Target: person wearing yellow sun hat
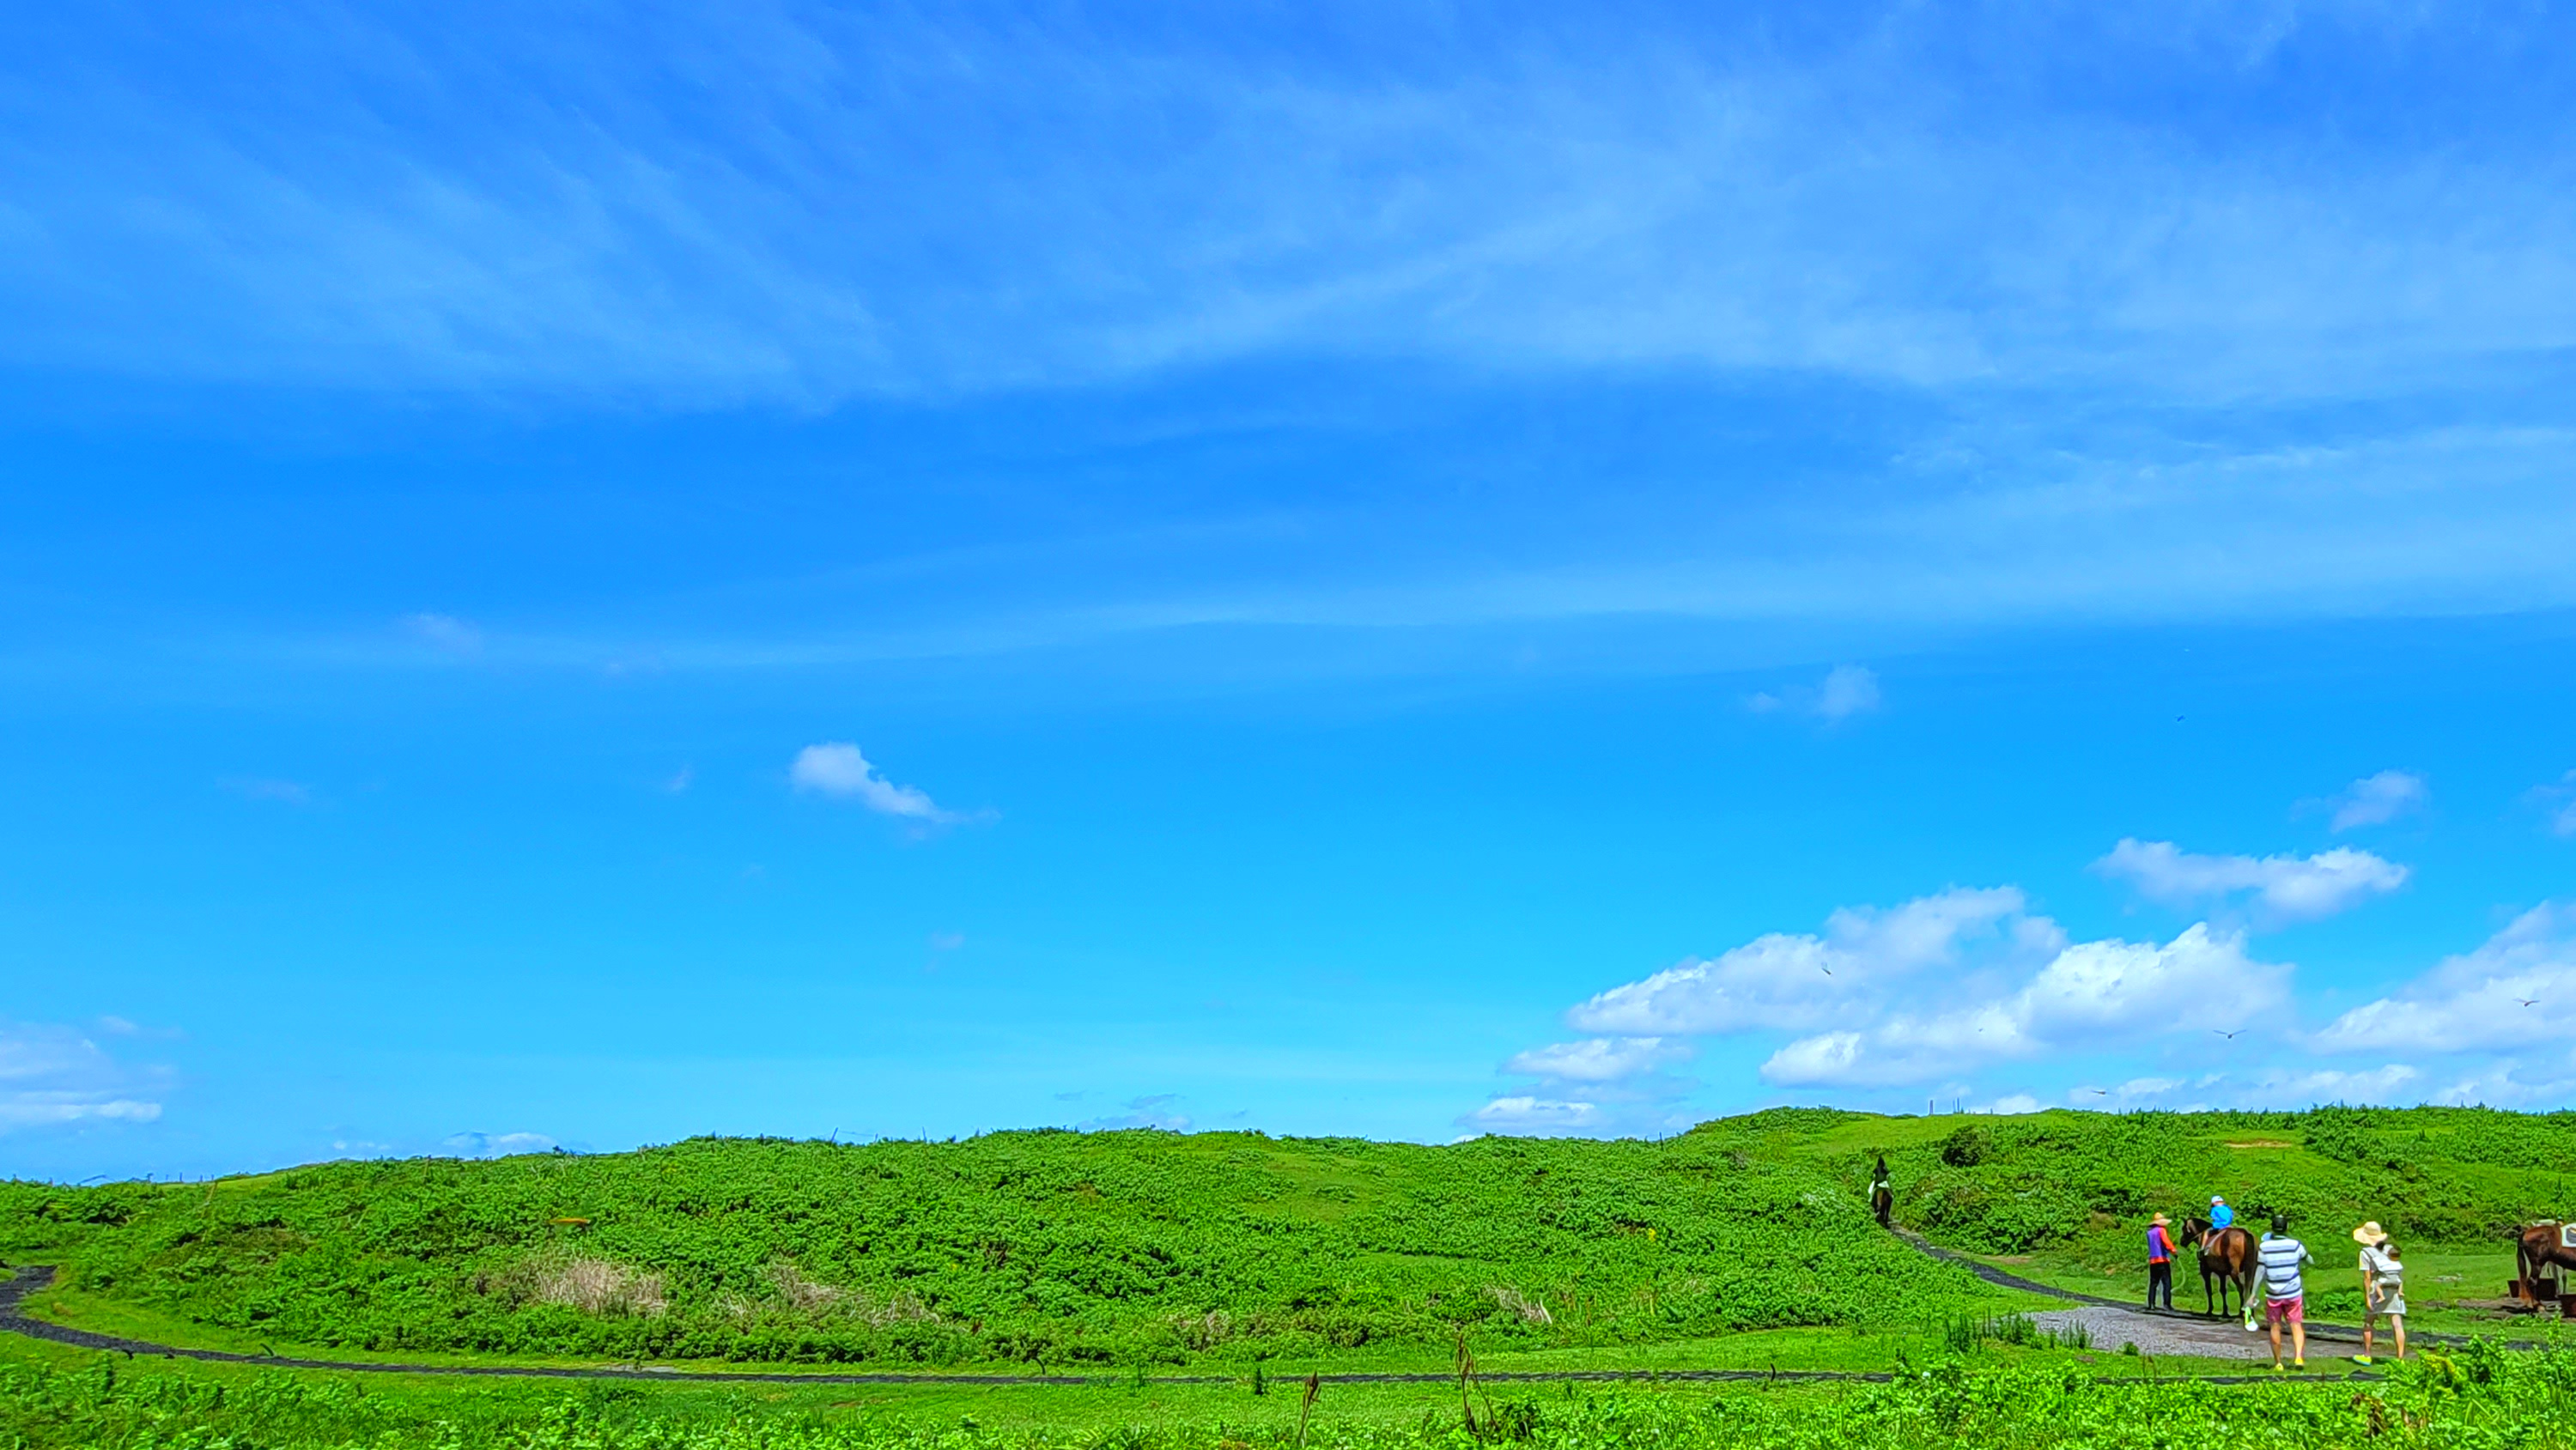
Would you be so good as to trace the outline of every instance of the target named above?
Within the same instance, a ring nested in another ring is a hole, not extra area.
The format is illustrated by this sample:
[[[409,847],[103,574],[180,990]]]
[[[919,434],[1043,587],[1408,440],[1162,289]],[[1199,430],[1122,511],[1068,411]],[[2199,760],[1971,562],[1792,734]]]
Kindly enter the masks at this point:
[[[2403,1271],[2399,1249],[2376,1221],[2368,1221],[2353,1231],[2352,1237],[2361,1245],[2358,1266],[2363,1281],[2365,1308],[2362,1354],[2355,1357],[2358,1363],[2371,1363],[2374,1349],[2374,1331],[2378,1318],[2387,1317],[2395,1339],[2395,1358],[2404,1359],[2407,1333],[2404,1324]]]
[[[2166,1214],[2155,1213],[2147,1230],[2150,1275],[2145,1306],[2151,1310],[2157,1307],[2160,1295],[2165,1309],[2172,1310],[2172,1277],[2174,1261],[2178,1258],[2178,1251]]]

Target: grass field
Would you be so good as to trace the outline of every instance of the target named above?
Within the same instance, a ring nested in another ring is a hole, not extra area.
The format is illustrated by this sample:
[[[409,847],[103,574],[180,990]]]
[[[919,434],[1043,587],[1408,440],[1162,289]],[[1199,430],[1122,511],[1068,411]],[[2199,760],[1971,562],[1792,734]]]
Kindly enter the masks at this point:
[[[2576,1444],[2566,1429],[2576,1405],[2576,1355],[2473,1351],[2365,1382],[2227,1385],[2148,1379],[2138,1361],[2081,1364],[2065,1351],[2020,1352],[1997,1346],[1906,1361],[1890,1384],[1570,1386],[1327,1386],[1309,1407],[1295,1382],[1173,1386],[1105,1378],[1081,1387],[989,1388],[471,1382],[162,1363],[19,1342],[0,1347],[0,1444],[19,1450],[152,1446],[216,1450],[375,1450],[504,1446],[535,1450],[1053,1450],[1267,1450],[1527,1445],[1682,1450],[1764,1447],[2205,1447],[2486,1446],[2552,1450]]]
[[[1817,1443],[1815,1425],[1907,1444],[1887,1417],[1983,1423],[1992,1443],[2135,1443],[2136,1404],[2204,1420],[2191,1443],[2277,1443],[2231,1429],[2248,1404],[2334,1444],[2353,1414],[2477,1444],[2479,1405],[2557,1403],[2561,1358],[2533,1354],[2358,1390],[2174,1391],[2093,1383],[2242,1366],[2127,1360],[2115,1351],[1961,1342],[1956,1324],[2039,1304],[1921,1255],[1869,1222],[1861,1198],[1876,1153],[1894,1167],[1900,1224],[2037,1281],[2120,1298],[2141,1293],[2143,1223],[2226,1194],[2250,1220],[2278,1207],[2317,1249],[2316,1314],[2353,1319],[2348,1227],[2375,1217],[2406,1242],[2417,1327],[2497,1330],[2510,1225],[2554,1213],[2576,1155],[2576,1118],[2461,1110],[2324,1110],[2302,1114],[2042,1114],[2019,1118],[1895,1118],[1795,1109],[1719,1121],[1663,1143],[1487,1140],[1444,1147],[1226,1135],[1010,1133],[951,1144],[699,1140],[630,1154],[330,1164],[196,1185],[0,1185],[0,1255],[62,1269],[32,1312],[80,1327],[154,1342],[385,1363],[1072,1371],[1084,1387],[540,1385],[131,1362],[101,1388],[99,1354],[8,1340],[0,1444],[214,1444],[877,1444],[907,1437],[1093,1444],[1116,1431],[1180,1444],[1275,1443],[1293,1432],[1297,1379],[1308,1372],[1449,1371],[1463,1342],[1486,1370],[1737,1368],[1893,1372],[1897,1385],[1794,1389],[1485,1385],[1492,1415],[1451,1387],[1331,1385],[1308,1432],[1324,1443],[1455,1440],[1475,1412],[1486,1436],[1717,1445]]]

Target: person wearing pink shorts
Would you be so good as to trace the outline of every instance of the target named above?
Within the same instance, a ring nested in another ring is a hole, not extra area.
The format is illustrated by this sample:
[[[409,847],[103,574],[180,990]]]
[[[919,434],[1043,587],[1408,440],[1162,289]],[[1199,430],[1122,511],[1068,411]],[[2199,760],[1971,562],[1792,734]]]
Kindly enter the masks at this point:
[[[2257,1245],[2263,1286],[2266,1324],[2276,1373],[2281,1370],[2282,1326],[2286,1323],[2291,1331],[2295,1368],[2305,1369],[2305,1340],[2301,1266],[2314,1260],[2304,1244],[2288,1235],[2288,1217],[2277,1212],[2271,1218],[2271,1229]]]

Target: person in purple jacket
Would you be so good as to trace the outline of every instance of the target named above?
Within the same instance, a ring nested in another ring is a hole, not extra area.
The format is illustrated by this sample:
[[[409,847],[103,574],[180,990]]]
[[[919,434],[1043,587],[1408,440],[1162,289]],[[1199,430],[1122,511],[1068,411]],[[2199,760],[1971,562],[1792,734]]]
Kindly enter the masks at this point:
[[[2153,1217],[2147,1232],[2150,1273],[2146,1305],[2150,1309],[2156,1308],[2160,1294],[2166,1310],[2173,1309],[2172,1290],[2173,1266],[2178,1252],[2165,1214],[2157,1213]]]

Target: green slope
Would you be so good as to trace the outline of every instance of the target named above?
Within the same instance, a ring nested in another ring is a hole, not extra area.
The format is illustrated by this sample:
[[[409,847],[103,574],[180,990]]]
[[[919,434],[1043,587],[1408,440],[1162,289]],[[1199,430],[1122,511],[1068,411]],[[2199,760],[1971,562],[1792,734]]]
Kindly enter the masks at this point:
[[[66,1291],[97,1327],[159,1325],[214,1340],[353,1351],[903,1364],[1159,1365],[1445,1348],[1463,1326],[1482,1349],[1636,1345],[1790,1325],[1903,1325],[2003,1301],[1957,1268],[1931,1263],[1869,1224],[1860,1204],[1871,1154],[1886,1150],[1897,1172],[1900,1219],[1940,1242],[1980,1252],[2036,1254],[2043,1278],[2088,1283],[2104,1269],[2134,1274],[2144,1216],[2226,1194],[2251,1210],[2288,1209],[2327,1260],[2348,1225],[2371,1216],[2421,1248],[2462,1244],[2500,1253],[2504,1229],[2559,1203],[2559,1174],[2576,1163],[2576,1118],[2464,1110],[1934,1119],[1783,1110],[1716,1122],[1664,1143],[1486,1140],[1444,1147],[1230,1135],[1006,1133],[950,1144],[699,1140],[628,1154],[330,1164],[209,1184],[0,1187],[0,1255],[62,1264]]]
[[[2467,1327],[2476,1317],[2444,1306],[2495,1300],[2514,1271],[2509,1235],[2514,1226],[2576,1210],[2568,1179],[2576,1170],[2576,1113],[2522,1114],[2482,1108],[2365,1109],[2330,1107],[2299,1113],[2044,1113],[2011,1117],[1737,1119],[1704,1125],[1692,1138],[1830,1169],[1852,1193],[1863,1191],[1866,1154],[1887,1149],[1897,1189],[1897,1221],[1946,1246],[2013,1261],[2014,1273],[2099,1294],[2142,1294],[2145,1224],[2155,1211],[2179,1220],[2223,1193],[2258,1233],[2272,1211],[2286,1212],[2322,1267],[2311,1283],[2311,1310],[2357,1323],[2362,1308],[2348,1232],[2364,1220],[2377,1220],[2407,1247],[2410,1306],[2427,1326]],[[2186,1262],[2183,1289],[2196,1305],[2200,1285]]]
[[[0,1198],[0,1251],[60,1260],[73,1290],[201,1325],[316,1347],[840,1362],[1118,1364],[1247,1359],[1389,1344],[1446,1346],[1463,1324],[1487,1347],[1633,1343],[1771,1326],[1880,1322],[1994,1297],[1958,1270],[1932,1266],[1877,1231],[1837,1177],[1813,1161],[1747,1155],[1687,1137],[1663,1143],[1481,1141],[1449,1147],[1130,1132],[1004,1133],[953,1144],[695,1141],[630,1154],[332,1164],[206,1185],[73,1191],[20,1184]]]

